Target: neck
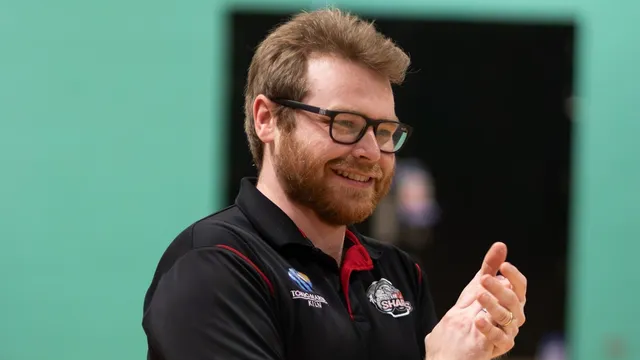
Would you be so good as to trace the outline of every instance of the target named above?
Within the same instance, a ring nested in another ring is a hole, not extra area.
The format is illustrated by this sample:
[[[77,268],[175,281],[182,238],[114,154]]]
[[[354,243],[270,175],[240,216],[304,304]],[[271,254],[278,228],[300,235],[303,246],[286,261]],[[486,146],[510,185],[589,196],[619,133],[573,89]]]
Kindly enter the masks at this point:
[[[287,215],[315,246],[328,255],[335,259],[339,266],[341,261],[346,226],[337,226],[329,225],[322,221],[313,210],[292,201],[288,198],[274,174],[264,168],[261,173],[257,183],[257,189],[281,209]]]

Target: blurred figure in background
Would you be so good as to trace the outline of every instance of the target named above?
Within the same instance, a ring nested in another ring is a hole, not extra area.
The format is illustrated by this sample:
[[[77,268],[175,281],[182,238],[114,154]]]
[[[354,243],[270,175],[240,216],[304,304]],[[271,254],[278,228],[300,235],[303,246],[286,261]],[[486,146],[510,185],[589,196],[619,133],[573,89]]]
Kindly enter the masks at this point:
[[[439,220],[440,210],[435,193],[435,185],[431,174],[418,158],[397,160],[397,168],[390,194],[382,202],[374,214],[372,228],[375,237],[398,246],[409,253],[417,261],[422,263],[424,254],[433,240],[432,233],[433,228]]]
[[[565,342],[563,336],[556,333],[552,333],[541,340],[535,359],[536,360],[566,360],[565,346]]]

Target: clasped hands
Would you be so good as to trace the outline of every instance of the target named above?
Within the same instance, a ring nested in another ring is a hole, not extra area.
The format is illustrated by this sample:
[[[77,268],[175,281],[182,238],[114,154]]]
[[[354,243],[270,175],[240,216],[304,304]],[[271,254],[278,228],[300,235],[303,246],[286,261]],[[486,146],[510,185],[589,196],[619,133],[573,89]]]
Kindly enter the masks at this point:
[[[525,322],[524,308],[526,300],[527,279],[516,267],[506,261],[507,251],[506,245],[498,242],[493,245],[486,254],[480,270],[462,292],[456,303],[444,316],[431,333],[426,336],[425,341],[427,360],[486,360],[493,359],[504,354],[513,348],[519,329]]]

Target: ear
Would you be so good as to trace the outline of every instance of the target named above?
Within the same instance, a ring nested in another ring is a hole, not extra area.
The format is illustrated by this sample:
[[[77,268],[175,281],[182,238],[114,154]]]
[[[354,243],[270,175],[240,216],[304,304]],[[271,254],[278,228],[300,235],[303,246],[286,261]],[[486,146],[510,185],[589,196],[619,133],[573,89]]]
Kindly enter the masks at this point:
[[[267,144],[273,142],[275,138],[276,126],[276,118],[273,112],[275,104],[262,94],[256,97],[253,104],[253,114],[255,131],[263,143]]]

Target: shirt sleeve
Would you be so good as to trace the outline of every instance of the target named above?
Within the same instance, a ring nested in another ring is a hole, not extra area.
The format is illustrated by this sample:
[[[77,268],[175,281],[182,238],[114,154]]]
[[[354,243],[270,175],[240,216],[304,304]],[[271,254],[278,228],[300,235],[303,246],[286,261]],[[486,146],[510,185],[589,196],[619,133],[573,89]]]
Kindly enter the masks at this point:
[[[218,359],[275,360],[284,358],[283,344],[278,325],[272,285],[261,270],[240,252],[228,246],[218,246],[192,250],[183,256],[161,279],[143,319],[143,324],[150,346],[159,358],[166,360],[214,360]]]

